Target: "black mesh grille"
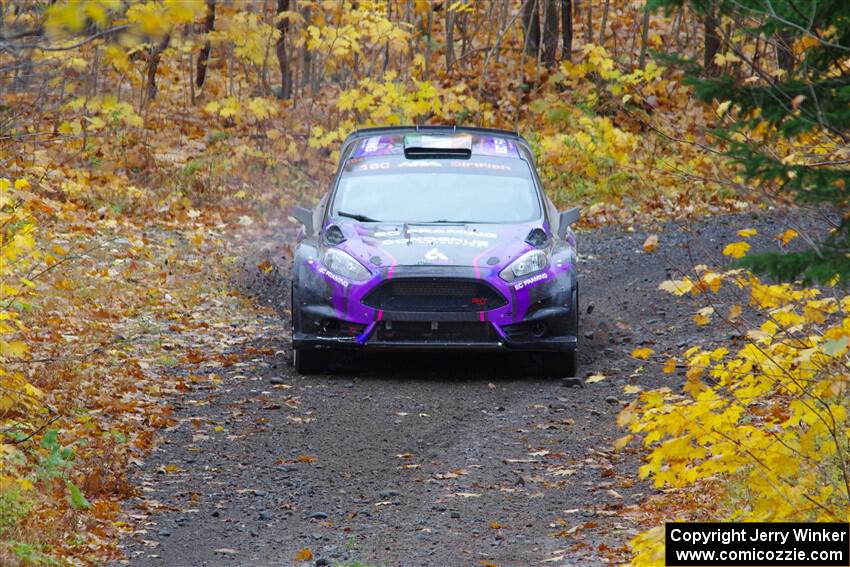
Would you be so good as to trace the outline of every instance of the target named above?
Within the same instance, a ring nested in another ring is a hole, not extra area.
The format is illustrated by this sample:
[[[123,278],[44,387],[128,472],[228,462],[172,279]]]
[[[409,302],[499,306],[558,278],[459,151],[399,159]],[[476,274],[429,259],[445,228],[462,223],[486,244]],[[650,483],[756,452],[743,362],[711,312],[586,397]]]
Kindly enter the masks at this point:
[[[498,336],[493,329],[491,324],[486,322],[442,322],[435,324],[428,322],[395,322],[379,324],[376,330],[375,340],[386,342],[401,342],[408,341],[427,342],[431,341],[438,342],[454,342],[458,341],[471,342],[490,342],[498,340]]]
[[[471,280],[436,278],[399,278],[384,282],[363,299],[363,303],[371,307],[388,311],[427,312],[472,312],[485,311],[506,305],[507,301],[494,289],[487,284],[477,280]]]

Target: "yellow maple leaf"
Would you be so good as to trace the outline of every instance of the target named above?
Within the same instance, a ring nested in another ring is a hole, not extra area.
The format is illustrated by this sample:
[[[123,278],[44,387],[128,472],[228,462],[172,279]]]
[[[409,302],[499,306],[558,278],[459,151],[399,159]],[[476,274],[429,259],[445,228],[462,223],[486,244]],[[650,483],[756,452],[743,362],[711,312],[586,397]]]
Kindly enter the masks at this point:
[[[644,360],[648,359],[650,355],[652,355],[655,351],[649,348],[639,348],[632,351],[631,356],[639,359]]]
[[[787,246],[789,242],[798,236],[798,234],[795,230],[791,229],[787,229],[781,234],[774,238],[779,241],[782,246]]]
[[[674,295],[679,296],[685,295],[694,289],[694,282],[687,277],[687,276],[681,280],[668,280],[661,283],[658,287],[659,290],[665,291]]]
[[[303,548],[295,554],[295,561],[302,562],[306,562],[312,560],[313,556],[312,551],[308,548]]]
[[[677,361],[675,358],[669,358],[664,364],[661,371],[665,374],[671,374],[676,371]]]
[[[737,234],[742,237],[746,238],[757,234],[757,230],[752,228],[747,228],[738,231]]]
[[[741,241],[734,243],[728,244],[722,251],[723,255],[727,256],[731,256],[734,258],[741,258],[745,256],[750,247],[748,243]]]
[[[729,308],[727,316],[728,319],[733,321],[741,316],[742,311],[742,307],[738,304],[734,304]]]
[[[694,320],[697,325],[701,326],[709,324],[711,320],[711,316],[714,314],[715,310],[714,308],[709,306],[710,307],[705,307],[699,310],[693,317]]]
[[[647,253],[651,253],[657,248],[659,240],[657,236],[653,234],[647,237],[647,238],[643,244],[643,248]]]

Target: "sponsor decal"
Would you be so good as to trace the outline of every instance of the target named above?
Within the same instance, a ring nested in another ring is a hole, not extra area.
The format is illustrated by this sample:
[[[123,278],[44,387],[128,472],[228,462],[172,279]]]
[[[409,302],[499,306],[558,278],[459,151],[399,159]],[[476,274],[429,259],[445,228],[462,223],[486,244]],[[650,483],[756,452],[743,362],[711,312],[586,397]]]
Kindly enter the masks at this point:
[[[509,165],[503,164],[485,162],[475,161],[458,161],[460,160],[450,162],[450,167],[472,169],[483,169],[495,171],[512,171],[512,169]]]
[[[467,247],[476,248],[488,248],[490,245],[489,241],[445,236],[412,236],[408,238],[385,239],[381,241],[381,246],[393,246],[417,244],[432,246],[438,245]]]
[[[391,136],[373,136],[362,141],[353,154],[352,157],[362,157],[384,155],[391,153],[394,148]]]
[[[365,162],[355,167],[354,171],[366,171],[385,170],[390,168],[390,162]]]
[[[544,272],[536,275],[532,277],[528,278],[517,283],[513,286],[515,290],[520,290],[534,285],[549,278],[549,274]]]
[[[425,255],[425,259],[431,261],[448,261],[448,257],[437,248],[435,247],[428,251]]]
[[[406,161],[402,162],[397,166],[400,168],[414,168],[437,167],[442,167],[442,164],[436,161],[424,160],[418,161]]]
[[[338,284],[345,288],[349,287],[350,282],[344,278],[328,270],[324,266],[320,266],[318,269],[319,273]]]
[[[479,150],[482,154],[489,155],[507,157],[518,157],[518,153],[515,145],[513,141],[494,137],[483,137],[479,145]]]
[[[467,228],[451,228],[409,227],[407,233],[413,235],[444,235],[491,239],[498,238],[498,234],[491,232],[484,232],[466,229]],[[402,236],[402,232],[399,228],[385,231],[376,231],[373,235],[377,238]]]

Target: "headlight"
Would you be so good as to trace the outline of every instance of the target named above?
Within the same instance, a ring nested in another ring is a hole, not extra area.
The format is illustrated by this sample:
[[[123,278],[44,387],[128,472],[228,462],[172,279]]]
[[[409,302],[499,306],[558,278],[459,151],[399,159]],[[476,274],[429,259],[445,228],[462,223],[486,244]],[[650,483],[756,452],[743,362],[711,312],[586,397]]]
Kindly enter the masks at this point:
[[[514,261],[499,274],[502,279],[506,281],[512,281],[518,278],[543,270],[548,264],[548,256],[543,250],[533,250],[522,255]]]
[[[322,257],[322,262],[327,269],[340,276],[356,281],[362,281],[369,278],[371,274],[364,266],[353,257],[347,253],[335,248],[328,248],[324,253]]]

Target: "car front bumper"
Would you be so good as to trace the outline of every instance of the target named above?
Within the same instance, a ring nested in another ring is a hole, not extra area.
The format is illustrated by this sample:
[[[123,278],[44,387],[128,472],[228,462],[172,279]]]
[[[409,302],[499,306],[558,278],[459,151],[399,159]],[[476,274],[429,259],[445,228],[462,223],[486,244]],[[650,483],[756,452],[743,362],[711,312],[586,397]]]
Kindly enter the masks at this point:
[[[573,311],[577,305],[577,288],[572,266],[557,272],[552,272],[538,284],[519,287],[499,283],[491,284],[505,300],[505,304],[493,309],[477,311],[388,311],[372,308],[365,304],[367,292],[351,288],[340,289],[339,283],[314,270],[305,270],[297,276],[293,297],[293,330],[292,343],[294,348],[341,348],[371,350],[455,350],[480,351],[509,350],[547,352],[571,352],[577,348],[577,315]],[[454,268],[445,282],[468,281],[478,274],[460,272]],[[394,276],[402,279],[407,275],[400,269]],[[436,271],[431,275],[438,277],[447,272]],[[414,274],[420,278],[424,271],[417,269]]]

